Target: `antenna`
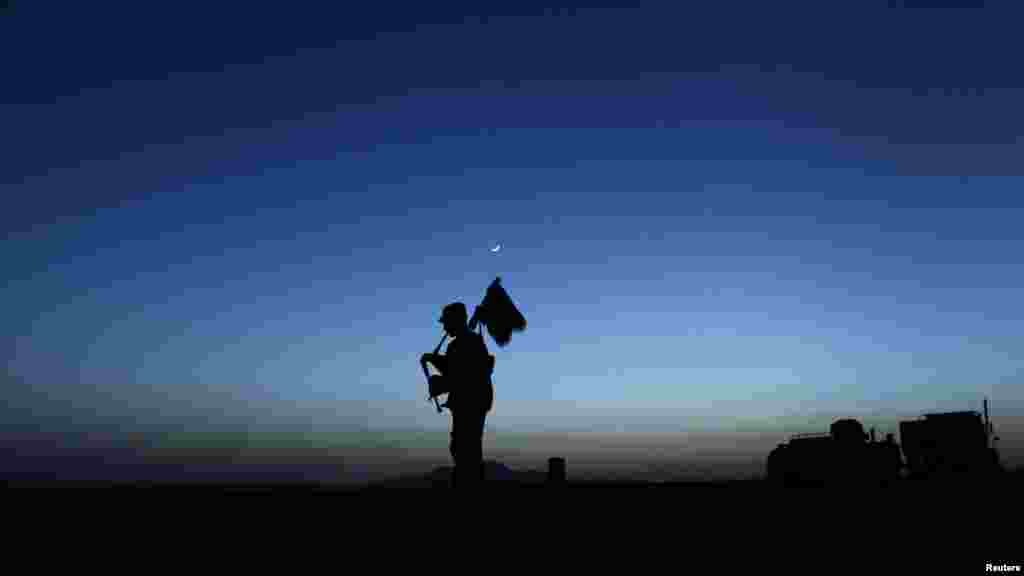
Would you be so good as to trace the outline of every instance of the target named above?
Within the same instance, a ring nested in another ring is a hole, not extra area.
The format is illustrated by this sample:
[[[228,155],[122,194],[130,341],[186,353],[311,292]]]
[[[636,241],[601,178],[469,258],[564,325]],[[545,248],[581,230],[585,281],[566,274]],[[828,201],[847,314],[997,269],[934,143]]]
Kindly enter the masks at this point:
[[[987,396],[986,398],[985,396],[983,405],[984,407],[985,431],[990,441],[991,439],[992,431],[992,427],[991,422],[989,417],[988,402]]]

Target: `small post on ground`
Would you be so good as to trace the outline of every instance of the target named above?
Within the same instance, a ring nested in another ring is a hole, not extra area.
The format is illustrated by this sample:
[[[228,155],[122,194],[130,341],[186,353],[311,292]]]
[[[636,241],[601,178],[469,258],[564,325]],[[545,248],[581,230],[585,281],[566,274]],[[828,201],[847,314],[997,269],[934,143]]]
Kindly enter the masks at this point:
[[[548,472],[547,481],[549,485],[564,485],[566,482],[566,462],[564,458],[558,457],[553,457],[548,459]]]

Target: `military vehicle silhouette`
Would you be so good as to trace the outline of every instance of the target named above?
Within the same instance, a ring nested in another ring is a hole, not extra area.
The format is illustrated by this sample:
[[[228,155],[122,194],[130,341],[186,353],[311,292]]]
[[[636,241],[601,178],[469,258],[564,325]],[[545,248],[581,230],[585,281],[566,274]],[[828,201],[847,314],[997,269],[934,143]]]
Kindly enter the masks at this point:
[[[835,420],[828,433],[796,434],[769,452],[766,464],[766,475],[769,482],[781,487],[891,486],[903,480],[923,480],[984,481],[1003,471],[995,444],[997,440],[988,416],[988,402],[986,397],[983,415],[975,411],[962,411],[924,414],[921,418],[899,422],[900,444],[896,444],[891,434],[883,441],[876,441],[873,429],[871,435],[866,434],[859,421],[850,418]]]

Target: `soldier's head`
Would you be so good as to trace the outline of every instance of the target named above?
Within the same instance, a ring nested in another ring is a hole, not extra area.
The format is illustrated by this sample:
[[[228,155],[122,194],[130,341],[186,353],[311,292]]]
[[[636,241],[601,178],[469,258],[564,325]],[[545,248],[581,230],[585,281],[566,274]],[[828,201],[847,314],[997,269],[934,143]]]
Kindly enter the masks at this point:
[[[443,308],[441,317],[439,320],[448,334],[454,338],[463,333],[467,330],[468,314],[465,305],[461,302],[455,302],[448,305]]]

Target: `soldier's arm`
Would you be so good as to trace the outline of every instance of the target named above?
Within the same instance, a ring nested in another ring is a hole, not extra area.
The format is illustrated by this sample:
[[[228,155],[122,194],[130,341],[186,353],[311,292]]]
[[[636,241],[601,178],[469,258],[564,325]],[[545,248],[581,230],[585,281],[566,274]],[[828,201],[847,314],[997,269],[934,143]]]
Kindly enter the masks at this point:
[[[432,362],[437,369],[444,375],[448,375],[449,371],[449,364],[447,356],[438,354],[434,358]]]
[[[440,354],[426,353],[421,358],[421,362],[432,364],[437,370],[443,374],[446,374],[448,370],[448,360],[446,356]]]

